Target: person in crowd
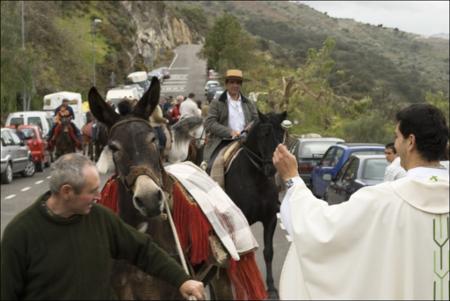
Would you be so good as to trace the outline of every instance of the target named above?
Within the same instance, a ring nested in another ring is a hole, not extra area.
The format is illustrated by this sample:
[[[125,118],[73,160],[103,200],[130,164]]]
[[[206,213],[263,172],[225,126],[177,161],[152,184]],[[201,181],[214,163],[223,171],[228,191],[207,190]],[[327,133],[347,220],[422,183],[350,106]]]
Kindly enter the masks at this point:
[[[175,100],[175,102],[172,108],[170,115],[170,124],[172,124],[176,123],[179,119],[181,115],[180,112],[180,108],[181,104],[184,100],[184,98],[182,95],[178,95]]]
[[[446,148],[449,132],[444,115],[440,110],[430,104],[414,104],[396,113],[395,147],[401,159],[401,165],[408,172],[405,178],[363,188],[355,192],[347,202],[331,206],[314,196],[299,176],[296,159],[284,145],[279,145],[273,155],[273,162],[288,189],[281,206],[281,219],[293,241],[286,257],[280,280],[280,299],[300,300],[311,299],[383,299],[400,300],[449,299],[448,280],[449,228],[449,172],[438,163]]]
[[[1,246],[1,300],[25,300],[29,299],[52,300],[79,300],[86,299],[109,300],[117,299],[110,284],[113,259],[127,260],[149,274],[166,281],[179,289],[184,298],[194,297],[198,299],[204,299],[204,288],[201,282],[191,280],[178,263],[148,236],[127,225],[111,211],[105,207],[95,204],[99,197],[100,179],[94,163],[80,154],[72,153],[61,156],[53,165],[49,185],[50,190],[42,195],[31,205],[13,219],[4,230]]]
[[[211,102],[208,109],[208,114],[204,122],[207,135],[207,141],[205,145],[203,161],[208,162],[213,152],[220,148],[225,144],[221,142],[226,138],[237,138],[248,124],[258,118],[258,114],[255,104],[242,95],[241,90],[243,79],[243,75],[241,70],[231,69],[226,71],[225,80],[225,85],[226,89],[218,99]]]
[[[54,114],[54,123],[52,127],[49,132],[48,139],[50,147],[50,149],[52,149],[54,144],[54,137],[53,137],[56,127],[61,124],[63,118],[69,118],[70,120],[70,125],[74,131],[77,138],[78,139],[77,144],[81,145],[82,137],[80,129],[76,126],[73,122],[75,116],[73,110],[69,104],[69,100],[67,99],[63,99],[62,104],[55,109]]]
[[[195,99],[195,94],[193,93],[189,93],[188,98],[181,103],[180,108],[180,118],[195,116],[199,117],[201,116],[201,112],[199,109],[197,104],[194,99]]]
[[[161,106],[157,105],[152,113],[149,118],[150,124],[152,126],[156,133],[158,138],[158,143],[160,151],[161,152],[163,151],[166,145],[166,142],[167,138],[164,132],[163,126],[164,126],[169,123],[168,119],[164,118]]]
[[[384,176],[384,181],[393,181],[403,177],[406,176],[406,172],[401,166],[400,162],[400,158],[397,154],[394,143],[390,143],[386,144],[385,148],[385,152],[386,160],[390,163],[386,168]]]

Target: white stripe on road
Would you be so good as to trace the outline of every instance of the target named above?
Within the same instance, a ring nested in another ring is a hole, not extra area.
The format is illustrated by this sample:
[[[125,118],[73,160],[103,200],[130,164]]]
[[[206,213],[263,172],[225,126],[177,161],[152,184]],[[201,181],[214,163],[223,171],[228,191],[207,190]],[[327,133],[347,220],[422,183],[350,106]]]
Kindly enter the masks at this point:
[[[175,56],[169,67],[169,69],[172,69],[172,67],[177,58],[178,55],[175,51]]]
[[[20,190],[23,192],[24,192],[32,188],[30,187],[26,187]]]
[[[45,177],[48,179],[49,179],[52,177],[50,176]]]
[[[285,235],[286,239],[290,242],[292,242],[292,238],[288,235]]]
[[[163,83],[162,86],[163,87],[167,85],[178,85],[185,84],[188,82],[185,80],[181,80],[177,81],[172,81]]]
[[[13,198],[17,195],[13,194],[11,195],[10,195],[6,197],[5,196],[5,200]]]
[[[42,183],[44,181],[42,180],[38,180],[40,181],[36,181],[35,184],[37,185]]]

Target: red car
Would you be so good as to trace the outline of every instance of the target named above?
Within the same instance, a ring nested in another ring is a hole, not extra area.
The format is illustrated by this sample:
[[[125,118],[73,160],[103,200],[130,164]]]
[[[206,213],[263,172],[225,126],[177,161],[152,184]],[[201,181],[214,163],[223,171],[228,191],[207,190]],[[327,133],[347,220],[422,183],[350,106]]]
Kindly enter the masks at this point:
[[[44,167],[50,166],[51,159],[47,141],[42,137],[42,131],[38,126],[34,125],[20,125],[18,128],[23,135],[23,137],[27,142],[27,144],[31,152],[33,161],[35,164],[37,171],[43,171]]]

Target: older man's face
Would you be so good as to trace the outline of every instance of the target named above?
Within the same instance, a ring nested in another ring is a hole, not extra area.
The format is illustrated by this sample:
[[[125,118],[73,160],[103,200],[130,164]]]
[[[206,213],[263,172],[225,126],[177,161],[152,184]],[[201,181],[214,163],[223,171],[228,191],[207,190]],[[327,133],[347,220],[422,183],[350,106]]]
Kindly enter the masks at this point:
[[[235,96],[239,94],[242,83],[242,81],[238,79],[228,79],[226,83],[226,88],[229,94],[233,96]]]

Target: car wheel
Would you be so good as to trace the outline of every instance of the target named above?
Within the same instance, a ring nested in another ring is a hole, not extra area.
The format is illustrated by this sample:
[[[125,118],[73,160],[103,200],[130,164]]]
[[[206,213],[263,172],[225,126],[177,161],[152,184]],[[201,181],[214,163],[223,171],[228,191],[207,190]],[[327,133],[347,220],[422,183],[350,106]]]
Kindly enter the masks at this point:
[[[8,164],[4,172],[4,173],[1,174],[1,179],[2,183],[7,184],[11,183],[13,179],[13,175],[11,163],[8,163]]]
[[[35,165],[33,161],[31,160],[29,160],[25,169],[22,173],[22,175],[26,177],[30,177],[34,175],[36,168],[35,170]]]
[[[35,167],[36,171],[41,172],[43,172],[44,168],[44,164],[43,161],[37,161],[39,162],[35,162]]]

